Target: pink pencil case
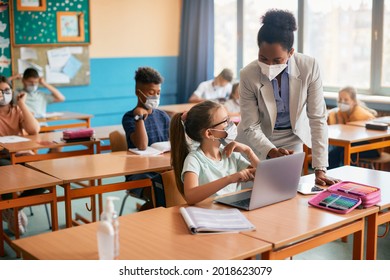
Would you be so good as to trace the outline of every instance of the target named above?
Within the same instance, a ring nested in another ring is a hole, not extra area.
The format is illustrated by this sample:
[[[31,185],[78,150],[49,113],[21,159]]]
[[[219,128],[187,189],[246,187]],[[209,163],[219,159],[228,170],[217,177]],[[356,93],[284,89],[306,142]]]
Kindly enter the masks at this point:
[[[372,206],[380,202],[381,198],[381,192],[380,188],[375,187],[349,181],[343,181],[331,186],[327,190],[320,193],[311,198],[308,203],[313,206],[317,207],[338,213],[344,214],[349,212],[358,207],[367,208]]]
[[[85,129],[67,130],[63,131],[63,138],[64,140],[79,139],[91,138],[94,134],[94,130],[90,128],[85,128]]]

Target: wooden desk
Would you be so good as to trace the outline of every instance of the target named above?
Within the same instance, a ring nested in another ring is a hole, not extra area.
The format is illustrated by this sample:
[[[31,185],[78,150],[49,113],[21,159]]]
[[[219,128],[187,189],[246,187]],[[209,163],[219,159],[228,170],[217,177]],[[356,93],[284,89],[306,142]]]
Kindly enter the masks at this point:
[[[83,127],[89,128],[90,126],[90,121],[93,116],[93,115],[77,113],[69,112],[61,112],[61,115],[53,117],[43,118],[37,118],[38,121],[47,123],[54,122],[58,122],[60,123],[51,125],[45,126],[41,126],[40,132],[54,131],[54,130],[74,128]],[[76,122],[68,122],[70,121],[78,121]]]
[[[77,142],[68,143],[61,141],[62,136],[62,132],[49,132],[45,133],[40,133],[36,135],[22,136],[26,138],[30,139],[30,141],[14,143],[0,143],[0,147],[4,148],[9,152],[12,164],[29,162],[47,159],[59,158],[73,156],[95,153],[95,148],[97,153],[100,153],[100,141],[96,140]],[[17,153],[23,151],[56,148],[72,146],[81,146],[79,145],[85,146],[87,149],[80,150],[55,152],[40,154],[17,156]]]
[[[62,186],[65,192],[65,203],[66,223],[67,227],[72,227],[72,211],[71,200],[77,198],[86,197],[109,192],[147,186],[152,186],[150,179],[124,182],[103,185],[101,179],[105,178],[128,175],[151,172],[158,172],[171,169],[169,153],[157,156],[149,157],[133,155],[129,152],[114,152],[112,153],[98,154],[47,160],[36,162],[31,162],[26,165],[30,167],[55,177],[60,178],[63,182]],[[71,183],[89,180],[91,185],[83,188],[71,189]],[[96,212],[93,204],[92,218],[96,222]],[[99,204],[99,209],[102,209],[102,203],[100,199]]]
[[[11,244],[11,240],[4,234],[3,230],[2,215],[1,211],[7,209],[14,208],[15,217],[17,217],[18,208],[28,206],[47,203],[50,203],[51,207],[52,231],[58,230],[57,198],[56,191],[56,185],[62,183],[62,180],[50,176],[23,166],[21,165],[11,165],[7,166],[1,166],[0,169],[1,178],[0,183],[0,195],[5,194],[13,193],[13,199],[1,200],[1,195],[0,198],[0,255],[4,256],[4,246],[3,242],[4,240]],[[16,193],[28,190],[36,189],[39,188],[47,188],[50,192],[44,194],[22,197],[18,197]],[[20,237],[17,223],[15,223],[16,228],[14,230],[16,240]]]
[[[347,125],[351,125],[365,127],[365,124],[368,122],[377,122],[388,123],[386,124],[390,125],[390,116],[382,116],[384,117],[379,117],[371,120],[359,121],[348,122]]]
[[[274,249],[263,254],[263,259],[284,259],[351,234],[354,234],[353,259],[363,259],[364,235],[364,218],[378,211],[377,207],[361,210],[355,210],[347,214],[341,215],[315,208],[308,205],[309,198],[298,194],[295,198],[262,208],[247,212],[243,212],[252,223],[256,226],[257,230],[252,232],[243,232],[242,234],[261,240],[272,243]]]
[[[378,171],[369,169],[350,166],[343,166],[343,167],[332,169],[327,172],[330,176],[343,180],[353,181],[381,188],[381,202],[376,205],[379,206],[379,212],[374,213],[368,217],[367,224],[367,228],[366,259],[376,259],[377,251],[377,244],[378,226],[387,222],[390,222],[390,211],[385,212],[390,209],[390,172]],[[314,176],[312,175],[312,182],[314,182]]]
[[[197,104],[198,103],[185,103],[183,104],[162,105],[157,108],[164,111],[171,117],[177,113],[181,113],[187,111],[189,111],[193,106]]]
[[[384,131],[370,130],[363,127],[348,125],[335,125],[329,125],[328,128],[329,145],[340,146],[344,148],[344,165],[350,165],[351,154],[360,152],[365,151],[388,147],[390,146],[390,131]],[[352,147],[353,143],[361,142],[362,141],[369,141],[369,144],[364,144]]]
[[[124,260],[199,260],[212,259],[216,260],[231,259],[245,259],[271,249],[271,244],[236,233],[223,234],[195,235],[190,234],[177,206],[171,208],[157,208],[120,217],[120,252],[119,259]],[[23,258],[28,259],[62,260],[89,259],[98,259],[98,254],[96,233],[98,224],[93,223],[51,233],[47,233],[14,241],[14,245],[22,252]]]

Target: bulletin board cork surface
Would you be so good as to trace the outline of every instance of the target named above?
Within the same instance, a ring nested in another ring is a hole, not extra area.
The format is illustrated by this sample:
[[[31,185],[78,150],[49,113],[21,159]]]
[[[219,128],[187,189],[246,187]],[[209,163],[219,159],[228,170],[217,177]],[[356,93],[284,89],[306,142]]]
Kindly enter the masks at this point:
[[[68,46],[71,48],[83,48],[81,53],[72,54],[74,58],[81,62],[81,66],[76,73],[70,80],[68,83],[60,83],[50,82],[55,86],[65,86],[86,85],[90,83],[90,69],[89,50],[89,46]],[[37,59],[28,59],[27,61],[33,63],[42,67],[43,71],[43,77],[49,82],[47,78],[46,67],[49,63],[48,58],[48,51],[51,50],[62,48],[58,46],[39,46],[35,47],[29,46],[37,53]],[[21,57],[21,47],[12,47],[12,60],[13,72],[14,74],[18,73],[18,61]],[[22,87],[20,81],[16,81],[16,88]]]
[[[64,44],[63,42],[58,42],[57,17],[57,12],[77,12],[83,15],[83,24],[84,36],[82,42],[78,41],[73,42],[71,41],[65,43],[68,44],[90,44],[90,32],[89,25],[90,21],[89,4],[89,0],[46,0],[46,11],[17,11],[17,2],[22,0],[13,0],[12,12],[11,10],[13,21],[13,42],[15,46],[26,45],[60,44]]]

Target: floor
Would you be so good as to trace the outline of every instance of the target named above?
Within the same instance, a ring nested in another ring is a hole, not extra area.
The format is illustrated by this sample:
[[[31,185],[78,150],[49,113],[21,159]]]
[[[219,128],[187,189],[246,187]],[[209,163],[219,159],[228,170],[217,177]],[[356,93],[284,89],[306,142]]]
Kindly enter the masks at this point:
[[[324,259],[329,260],[347,260],[351,259],[352,251],[352,237],[349,237],[347,243],[343,243],[340,239],[335,241],[295,256],[292,258],[295,260],[320,260]],[[50,231],[45,212],[44,206],[33,206],[33,216],[30,216],[30,212],[29,208],[25,208],[23,211],[28,215],[29,221],[26,234],[22,237],[34,235],[44,232]],[[390,233],[383,238],[378,238],[378,252],[377,259],[382,260],[390,260]],[[74,211],[86,217],[91,217],[85,205],[89,203],[89,199],[80,199],[72,202],[72,206]],[[134,213],[136,210],[136,204],[142,202],[142,201],[132,197],[129,197],[126,202],[123,215]],[[63,202],[58,203],[59,223],[59,228],[65,228],[65,221],[64,206]],[[0,260],[13,260],[18,259],[14,251],[6,243],[5,246],[6,253],[4,257],[0,257]],[[105,196],[109,195],[119,197],[120,201],[114,201],[116,210],[119,211],[122,200],[125,195],[125,191],[120,191],[113,193],[103,195]],[[378,233],[381,234],[385,231],[385,226],[381,226]],[[58,194],[62,194],[63,192],[61,187],[57,187]],[[6,222],[2,225],[8,233]],[[118,177],[114,180],[124,180]]]

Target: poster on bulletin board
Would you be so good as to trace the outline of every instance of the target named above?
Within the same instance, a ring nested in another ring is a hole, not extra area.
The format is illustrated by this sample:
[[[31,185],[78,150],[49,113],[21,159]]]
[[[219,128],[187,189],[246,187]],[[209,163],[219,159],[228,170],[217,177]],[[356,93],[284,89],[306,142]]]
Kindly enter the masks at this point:
[[[11,13],[11,22],[13,22],[12,35],[14,46],[38,45],[67,44],[90,44],[90,26],[89,0],[12,0]]]
[[[0,46],[1,50],[0,57],[0,74],[8,78],[11,74],[11,58],[10,35],[10,28],[9,11],[8,0],[6,1],[0,1]]]

